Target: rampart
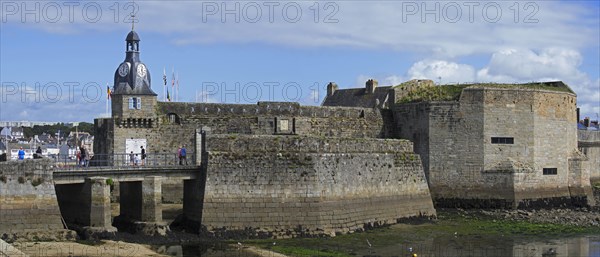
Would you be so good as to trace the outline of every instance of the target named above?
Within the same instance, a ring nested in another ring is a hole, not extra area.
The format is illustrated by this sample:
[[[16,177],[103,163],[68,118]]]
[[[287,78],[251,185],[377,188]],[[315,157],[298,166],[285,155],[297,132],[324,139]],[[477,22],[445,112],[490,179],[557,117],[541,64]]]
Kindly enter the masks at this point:
[[[404,140],[357,138],[329,138],[302,136],[213,135],[208,135],[206,141],[208,153],[207,174],[202,217],[202,224],[216,237],[226,237],[232,233],[245,232],[250,237],[278,237],[332,235],[388,224],[392,224],[403,218],[422,216],[434,216],[435,213],[419,157],[412,152],[412,143]]]
[[[578,146],[581,152],[588,158],[590,169],[590,179],[595,182],[600,181],[600,131],[578,130]]]
[[[148,143],[148,153],[176,153],[178,147],[182,145],[193,145],[195,130],[204,127],[210,127],[213,134],[286,135],[306,135],[328,137],[374,138],[383,138],[390,134],[391,122],[391,113],[377,109],[367,108],[353,108],[302,106],[296,103],[262,102],[254,105],[246,104],[177,103],[158,102],[156,111],[157,115],[151,125],[140,123],[136,120],[116,119],[97,119],[95,127],[100,140],[96,140],[94,152],[101,153],[114,151],[114,153],[125,153],[125,140],[129,138],[145,138]]]
[[[39,240],[74,239],[76,233],[66,230],[62,222],[53,180],[53,162],[47,159],[31,160],[0,162],[0,236],[9,243],[19,238],[29,238]]]
[[[592,197],[586,159],[576,152],[577,145],[575,122],[575,94],[554,91],[507,88],[470,87],[463,90],[459,101],[406,103],[393,106],[397,137],[412,140],[415,144],[415,152],[421,155],[433,198],[437,206],[508,207],[528,207],[562,205],[584,205]]]
[[[95,120],[95,132],[94,153],[107,153],[126,154],[126,139],[145,139],[147,143],[146,151],[151,154],[157,154],[171,155],[170,164],[176,164],[176,157],[177,149],[183,145],[187,146],[188,152],[192,153],[196,130],[209,126],[213,134],[272,135],[302,135],[324,137],[375,138],[383,138],[390,134],[391,122],[392,116],[390,111],[370,108],[356,108],[301,106],[297,103],[263,102],[256,104],[226,104],[158,102],[154,115],[145,119],[131,119],[123,118]],[[162,188],[170,194],[164,194],[164,200],[168,202],[180,202],[183,197],[182,192],[182,186],[180,182],[165,180]]]

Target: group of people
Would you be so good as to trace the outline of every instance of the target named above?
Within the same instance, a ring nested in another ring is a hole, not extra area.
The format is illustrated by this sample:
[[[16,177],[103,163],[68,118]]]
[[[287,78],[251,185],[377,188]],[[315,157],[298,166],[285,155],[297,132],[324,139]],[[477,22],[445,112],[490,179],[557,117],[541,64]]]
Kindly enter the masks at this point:
[[[88,167],[89,165],[90,155],[85,146],[81,145],[79,149],[80,150],[76,152],[76,156],[77,166]],[[39,145],[33,156],[34,159],[38,159],[43,158],[43,153],[42,149]],[[21,146],[18,152],[18,160],[24,160],[26,155],[25,150]]]
[[[86,148],[82,145],[76,155],[77,159],[78,166],[84,167],[88,167],[89,165],[90,155]]]
[[[142,166],[146,165],[146,161],[147,157],[146,150],[143,146],[140,146],[140,150],[141,148],[140,154],[135,153],[132,151],[130,151],[129,156],[129,162],[131,166]],[[178,149],[178,153],[177,153],[179,161],[179,165],[188,165],[187,158],[187,150],[184,145]]]
[[[129,155],[130,165],[133,166],[143,166],[145,165],[147,154],[146,156],[146,151],[143,146],[140,146],[141,150],[141,160],[139,156],[132,151],[131,151]]]
[[[36,151],[34,156],[33,154],[33,157],[34,159],[38,159],[43,157],[42,152],[42,150],[40,146],[39,145]],[[26,154],[24,148],[23,150],[23,146],[22,148],[21,146],[18,152],[18,160],[24,160]]]

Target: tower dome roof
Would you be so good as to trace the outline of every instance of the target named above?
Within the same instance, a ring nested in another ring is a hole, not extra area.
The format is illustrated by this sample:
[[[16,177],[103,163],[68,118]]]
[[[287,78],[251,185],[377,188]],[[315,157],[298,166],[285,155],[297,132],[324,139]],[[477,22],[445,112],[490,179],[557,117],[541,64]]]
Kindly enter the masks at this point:
[[[126,41],[140,41],[140,39],[138,35],[135,31],[131,30],[133,31],[129,32],[126,38]]]

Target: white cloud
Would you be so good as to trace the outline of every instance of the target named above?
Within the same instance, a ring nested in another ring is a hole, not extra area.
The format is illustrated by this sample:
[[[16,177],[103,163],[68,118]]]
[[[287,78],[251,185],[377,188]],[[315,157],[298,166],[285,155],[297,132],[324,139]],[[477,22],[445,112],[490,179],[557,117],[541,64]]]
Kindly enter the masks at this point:
[[[495,2],[485,15],[484,8],[491,3],[483,1],[473,6],[473,12],[468,5],[475,2],[451,2],[361,1],[319,2],[279,2],[272,10],[263,2],[140,1],[136,29],[164,34],[175,44],[236,43],[256,42],[301,47],[317,47],[344,46],[364,48],[384,49],[431,54],[435,58],[453,57],[477,53],[491,53],[508,47],[538,50],[552,46],[580,48],[598,45],[598,16],[595,9],[569,2],[549,1],[528,2],[531,6],[525,8],[527,3],[519,2],[519,13],[514,12],[516,2]],[[56,23],[47,22],[49,15],[42,13],[41,23],[29,22],[22,23],[19,13],[7,16],[8,23],[40,29],[52,33],[75,33],[86,31],[122,30],[129,27],[128,16],[131,9],[119,2],[120,13],[115,12],[116,2],[98,2],[103,14],[96,20],[93,12],[84,16],[83,4],[75,7],[75,14],[71,23],[64,6],[63,17]],[[257,22],[253,21],[255,6],[262,10]],[[502,13],[497,20],[491,19],[496,8]],[[231,14],[225,14],[223,7],[236,10]],[[294,21],[296,7],[302,12]],[[424,9],[434,9],[433,14],[428,14]],[[412,13],[410,7],[418,9]],[[460,10],[459,16],[453,10]],[[208,8],[216,8],[214,12]]]
[[[98,97],[85,97],[83,90],[76,90],[69,94],[64,87],[60,89],[65,90],[60,94],[56,94],[56,92],[43,87],[36,86],[32,87],[23,85],[19,86],[9,85],[3,85],[0,85],[0,92],[3,96],[0,100],[0,117],[4,120],[56,121],[66,122],[75,121],[91,121],[95,118],[105,116],[106,110],[104,96]]]
[[[557,80],[566,78],[579,80],[583,79],[587,76],[578,69],[582,61],[582,57],[579,52],[571,49],[561,48],[547,48],[537,53],[531,50],[506,49],[493,54],[489,63],[486,67],[478,72],[478,79],[485,81],[506,81],[507,78],[502,75],[510,74],[510,78],[519,81],[526,81],[531,79],[544,80]]]
[[[581,71],[582,56],[578,51],[566,48],[554,48],[542,49],[539,53],[526,49],[506,49],[493,53],[487,65],[476,71],[476,68],[468,64],[464,64],[443,60],[422,60],[413,64],[405,74],[378,78],[381,81],[392,82],[393,86],[410,79],[430,79],[437,82],[441,76],[441,83],[497,82],[502,83],[525,83],[535,81],[562,81],[568,84],[578,96],[578,104],[582,110],[582,114],[595,116],[595,113],[599,113],[600,99],[600,78],[593,79],[587,74]],[[364,75],[359,77],[359,81],[363,81],[369,77]]]
[[[514,82],[521,83],[535,81],[555,81],[559,80],[568,84],[575,92],[578,96],[578,102],[581,106],[583,112],[594,112],[594,108],[589,107],[600,105],[600,77],[595,80],[585,73],[581,71],[582,56],[579,52],[571,49],[557,47],[544,49],[537,53],[531,50],[521,50],[513,49],[503,50],[493,54],[488,65],[477,72],[477,80],[481,82],[500,82],[507,83]]]
[[[425,60],[415,63],[408,71],[406,76],[410,79],[422,79],[427,78],[443,84],[450,83],[462,83],[473,82],[475,78],[475,71],[473,66],[440,60]]]
[[[206,90],[201,90],[203,91],[196,92],[196,99],[194,99],[195,102],[206,103],[218,103],[219,101],[216,96],[219,94],[213,93],[212,93]]]
[[[395,75],[391,75],[391,76],[386,77],[381,80],[380,84],[385,86],[386,85],[397,85],[402,83],[406,81],[407,79],[403,78],[405,77]]]

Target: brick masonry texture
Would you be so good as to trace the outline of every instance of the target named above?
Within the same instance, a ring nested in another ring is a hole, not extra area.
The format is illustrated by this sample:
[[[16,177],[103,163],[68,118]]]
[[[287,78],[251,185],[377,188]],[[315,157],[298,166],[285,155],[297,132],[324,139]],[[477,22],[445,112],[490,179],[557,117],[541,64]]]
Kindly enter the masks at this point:
[[[578,146],[581,152],[587,157],[590,164],[590,179],[593,181],[600,181],[600,131],[596,131],[578,130]]]
[[[22,161],[16,161],[0,162],[0,235],[24,232],[30,232],[52,230],[63,230],[63,226],[54,186],[52,174],[53,170],[52,165],[54,163],[49,160],[24,160]]]
[[[147,153],[169,154],[169,164],[175,164],[177,148],[185,144],[189,152],[198,153],[200,149],[199,130],[207,133],[206,182],[187,181],[188,202],[198,202],[183,208],[192,220],[199,220],[212,232],[250,229],[276,235],[333,234],[388,223],[402,217],[434,214],[430,201],[439,206],[462,207],[528,208],[541,206],[592,205],[589,157],[578,151],[575,110],[576,97],[573,93],[535,89],[492,87],[474,85],[464,89],[458,101],[405,103],[395,103],[394,100],[407,92],[392,92],[398,88],[390,88],[390,102],[379,108],[301,106],[297,103],[281,102],[261,102],[254,104],[173,103],[157,102],[154,96],[142,96],[142,110],[124,109],[124,99],[113,102],[113,119],[96,119],[96,139],[94,152],[125,154],[125,139],[147,139]],[[499,144],[492,142],[492,138],[512,138],[512,144]],[[165,193],[174,197],[162,201],[186,201],[185,195]],[[181,191],[182,186],[176,183],[165,183],[164,189]],[[557,175],[543,175],[544,168],[556,169]],[[433,86],[432,82],[417,84],[411,87]],[[193,190],[204,190],[203,199]],[[412,141],[395,141],[388,138],[400,138]]]
[[[326,138],[298,136],[209,135],[206,140],[209,156],[202,223],[209,231],[230,230],[244,230],[267,231],[278,237],[344,233],[380,225],[396,223],[398,219],[410,217],[431,216],[435,213],[419,157],[412,152],[412,143],[405,140],[346,138]]]
[[[471,87],[464,90],[459,101],[445,102],[426,102],[396,105],[394,109],[397,137],[409,139],[415,143],[415,151],[421,155],[433,198],[438,206],[462,204],[451,199],[464,199],[463,204],[468,205],[469,200],[484,199],[484,205],[492,205],[498,207],[517,207],[541,199],[569,199],[590,198],[589,171],[579,164],[583,160],[577,149],[575,95],[569,93],[537,90]],[[490,141],[492,137],[509,137],[514,139],[514,144],[494,144]],[[557,168],[558,175],[543,175],[543,168]]]

